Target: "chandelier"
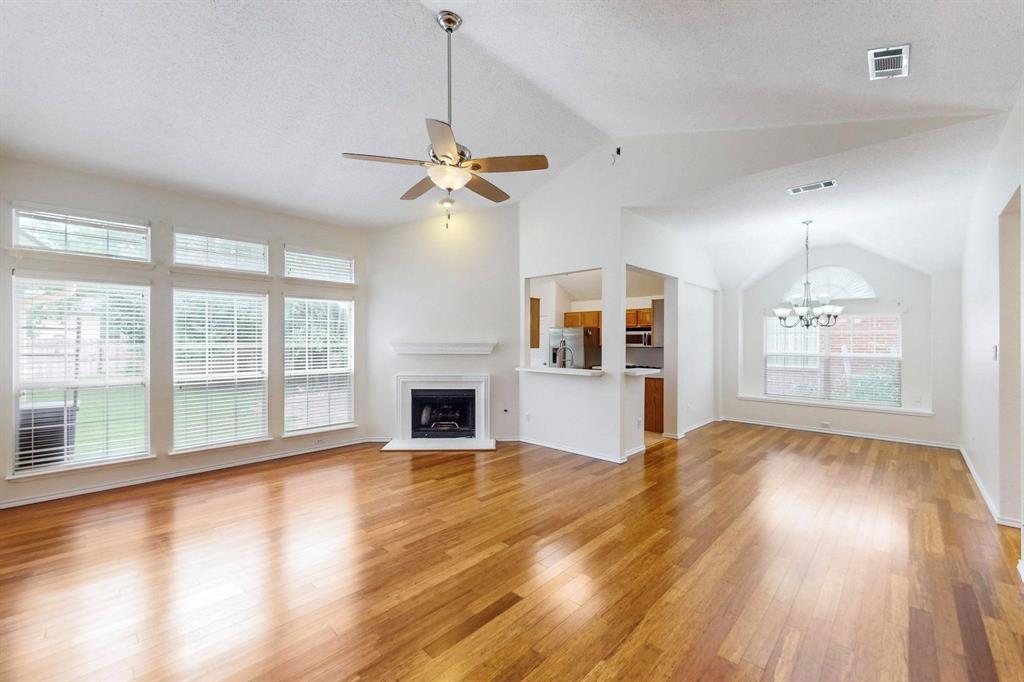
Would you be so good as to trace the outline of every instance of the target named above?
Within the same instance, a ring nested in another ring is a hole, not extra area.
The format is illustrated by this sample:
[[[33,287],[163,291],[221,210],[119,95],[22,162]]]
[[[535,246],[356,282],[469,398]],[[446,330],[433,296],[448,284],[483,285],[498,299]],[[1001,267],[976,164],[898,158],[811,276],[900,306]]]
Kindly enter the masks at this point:
[[[805,227],[805,280],[803,286],[803,297],[798,305],[795,301],[792,307],[781,307],[772,309],[783,327],[790,328],[800,325],[806,328],[814,327],[830,327],[835,325],[844,307],[830,304],[830,298],[823,296],[818,300],[811,298],[809,275],[809,227],[813,220],[802,221]]]

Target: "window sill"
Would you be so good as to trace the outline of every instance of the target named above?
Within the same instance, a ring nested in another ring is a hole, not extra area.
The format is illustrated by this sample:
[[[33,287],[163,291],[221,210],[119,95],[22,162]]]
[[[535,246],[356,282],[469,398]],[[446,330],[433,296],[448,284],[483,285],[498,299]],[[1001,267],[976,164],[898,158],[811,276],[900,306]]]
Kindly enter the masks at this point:
[[[152,260],[144,261],[112,257],[108,256],[44,250],[21,247],[6,247],[5,250],[12,258],[20,260],[39,260],[63,262],[74,262],[86,264],[111,265],[115,264],[119,267],[124,267],[145,270],[152,270],[156,267]]]
[[[229,277],[248,280],[259,281],[269,281],[273,279],[269,274],[256,272],[252,272],[222,268],[184,265],[171,265],[168,270],[173,274],[180,274],[202,276],[206,276]]]
[[[289,438],[329,432],[349,429],[358,428],[360,424],[353,422],[328,426],[285,432],[282,434],[282,438]]]
[[[281,281],[286,284],[313,286],[325,286],[342,289],[358,289],[358,284],[354,282],[350,283],[338,282],[327,280],[312,279],[292,276],[282,276]]]
[[[5,481],[19,481],[60,474],[70,473],[99,468],[152,460],[156,459],[156,455],[151,454],[116,459],[95,461],[74,465],[67,465],[43,469],[36,471],[27,471],[13,474],[6,476]]]
[[[736,395],[737,400],[783,404],[820,408],[892,414],[909,416],[928,417],[934,417],[934,411],[920,408],[911,408],[888,406],[880,406],[832,401],[802,400],[801,399],[766,396]]]
[[[217,443],[170,451],[168,454],[172,456],[185,455],[224,449],[258,443],[271,442],[274,438],[267,436],[257,438],[235,441]]]

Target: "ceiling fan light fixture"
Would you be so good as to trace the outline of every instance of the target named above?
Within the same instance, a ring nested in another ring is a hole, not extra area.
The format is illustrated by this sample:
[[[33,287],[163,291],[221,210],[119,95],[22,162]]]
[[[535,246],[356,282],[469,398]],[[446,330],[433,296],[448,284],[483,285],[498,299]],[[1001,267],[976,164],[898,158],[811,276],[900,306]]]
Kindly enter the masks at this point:
[[[444,198],[439,202],[439,206],[445,209],[450,209],[455,203],[454,199],[449,196]]]
[[[427,172],[432,181],[441,189],[450,190],[457,190],[462,188],[469,182],[472,177],[471,173],[461,167],[441,164],[428,167]]]

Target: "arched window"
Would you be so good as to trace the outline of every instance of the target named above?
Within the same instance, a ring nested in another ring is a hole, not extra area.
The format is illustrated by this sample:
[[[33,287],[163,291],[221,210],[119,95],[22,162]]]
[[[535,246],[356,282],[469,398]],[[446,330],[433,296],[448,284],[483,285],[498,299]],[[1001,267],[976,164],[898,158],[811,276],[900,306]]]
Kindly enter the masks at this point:
[[[809,273],[809,278],[812,298],[819,300],[826,297],[834,301],[839,300],[871,299],[876,297],[875,290],[861,275],[847,268],[838,266],[825,266],[812,269]],[[803,291],[804,277],[800,277],[792,286],[786,295],[786,300],[802,299]]]

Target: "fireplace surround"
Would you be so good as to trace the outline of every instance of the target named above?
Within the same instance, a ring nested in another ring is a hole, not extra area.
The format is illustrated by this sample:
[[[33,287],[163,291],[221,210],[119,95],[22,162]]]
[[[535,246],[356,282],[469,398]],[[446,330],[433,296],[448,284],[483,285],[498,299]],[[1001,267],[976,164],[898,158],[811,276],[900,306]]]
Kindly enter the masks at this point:
[[[400,450],[493,450],[496,442],[490,436],[490,416],[489,374],[398,374],[396,378],[396,416],[395,437],[381,449],[389,451]]]

